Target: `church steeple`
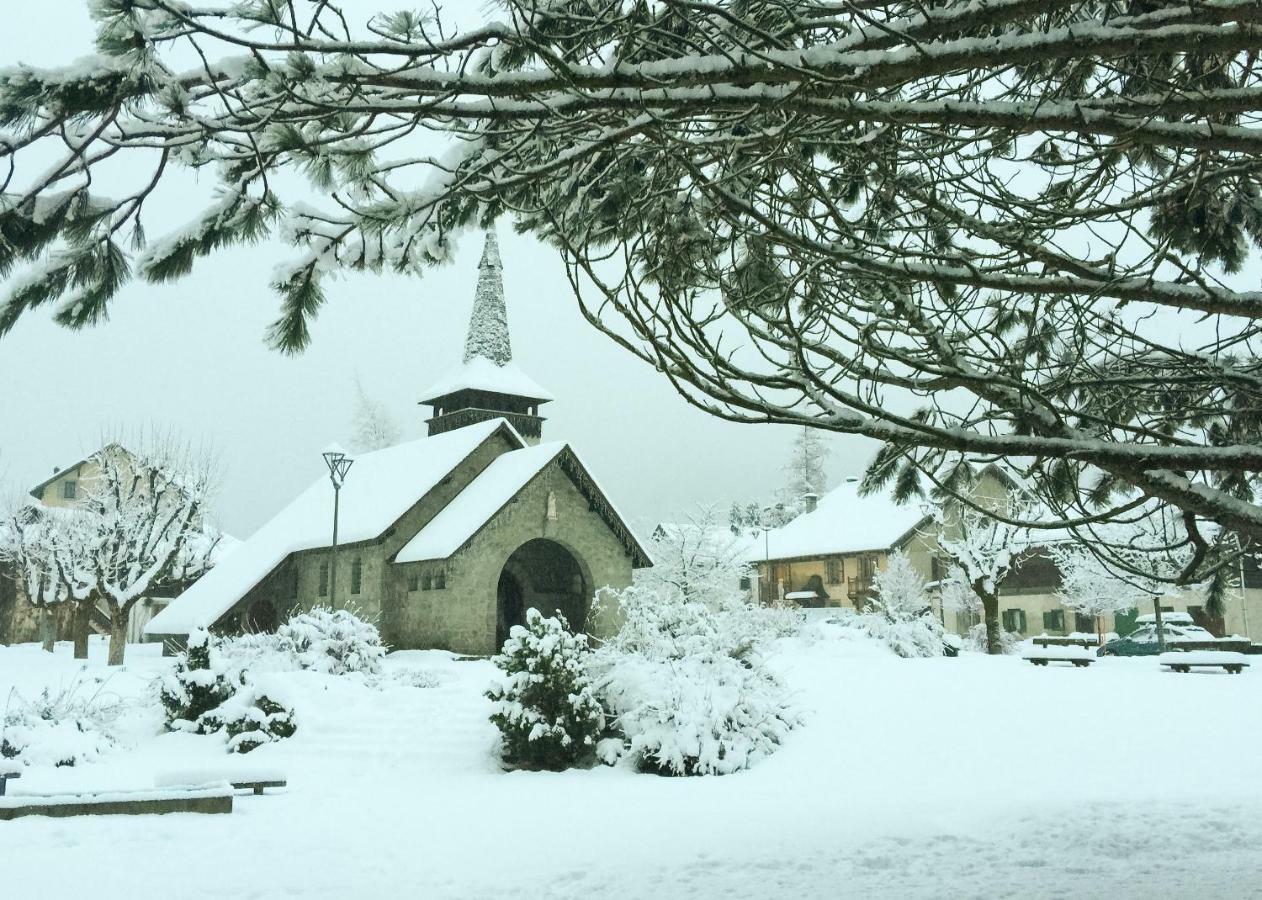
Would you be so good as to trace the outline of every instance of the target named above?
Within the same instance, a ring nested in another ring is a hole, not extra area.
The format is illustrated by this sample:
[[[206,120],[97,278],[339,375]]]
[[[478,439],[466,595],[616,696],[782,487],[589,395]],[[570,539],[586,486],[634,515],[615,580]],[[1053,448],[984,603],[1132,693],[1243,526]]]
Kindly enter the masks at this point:
[[[527,441],[533,444],[540,440],[543,418],[538,415],[539,405],[553,398],[513,363],[500,256],[494,230],[487,232],[465,344],[463,362],[427,391],[422,402],[433,406],[433,416],[427,420],[430,436],[493,418],[506,418]]]
[[[479,276],[465,344],[464,359],[466,363],[477,357],[484,357],[499,366],[507,365],[512,359],[511,345],[503,287],[502,268],[495,231],[491,230],[486,233],[485,243],[479,266]]]

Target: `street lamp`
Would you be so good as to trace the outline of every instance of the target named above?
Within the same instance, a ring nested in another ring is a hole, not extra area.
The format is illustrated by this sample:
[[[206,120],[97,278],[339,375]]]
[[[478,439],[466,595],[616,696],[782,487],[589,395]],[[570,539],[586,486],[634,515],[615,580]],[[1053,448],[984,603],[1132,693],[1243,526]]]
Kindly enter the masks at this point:
[[[335,447],[331,447],[322,454],[327,465],[334,490],[333,525],[330,570],[330,607],[336,607],[337,570],[338,524],[340,489],[354,460],[340,449]]]

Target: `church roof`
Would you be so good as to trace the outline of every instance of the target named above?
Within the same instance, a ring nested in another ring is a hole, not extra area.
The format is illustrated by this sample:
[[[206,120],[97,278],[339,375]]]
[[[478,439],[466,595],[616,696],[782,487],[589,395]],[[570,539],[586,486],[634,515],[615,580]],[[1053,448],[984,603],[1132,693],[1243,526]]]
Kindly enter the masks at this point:
[[[394,562],[403,563],[448,558],[460,549],[498,512],[567,447],[564,442],[554,442],[504,454],[497,458],[445,508],[418,532],[396,555]]]
[[[464,362],[448,372],[422,394],[423,402],[430,402],[462,390],[479,390],[532,399],[541,402],[548,402],[554,398],[548,391],[540,386],[515,364],[510,362],[500,366],[483,357],[477,357],[469,361]]]
[[[546,402],[555,398],[513,363],[502,275],[502,268],[495,231],[487,231],[484,249],[479,265],[478,281],[467,333],[463,361],[422,394],[422,402],[430,402],[462,390],[481,390]]]
[[[507,422],[497,419],[362,455],[356,458],[340,493],[339,545],[376,539],[485,441],[502,429],[519,447],[525,444]],[[331,545],[333,489],[327,476],[321,477],[146,625],[146,634],[185,634],[197,626],[208,626],[220,618],[293,552]]]

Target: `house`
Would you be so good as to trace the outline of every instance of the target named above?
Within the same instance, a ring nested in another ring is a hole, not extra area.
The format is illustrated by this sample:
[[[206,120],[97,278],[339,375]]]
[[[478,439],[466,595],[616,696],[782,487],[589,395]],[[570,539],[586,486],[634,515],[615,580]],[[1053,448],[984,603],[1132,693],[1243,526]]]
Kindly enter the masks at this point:
[[[100,473],[101,460],[107,456],[121,460],[124,465],[133,458],[132,452],[118,442],[111,442],[65,468],[55,468],[51,476],[30,489],[29,494],[36,501],[32,509],[47,508],[57,510],[72,508],[87,497]],[[27,601],[23,585],[13,572],[7,577],[0,577],[0,643],[16,643],[37,640],[40,636],[40,616],[38,610]],[[134,606],[128,620],[127,639],[130,643],[144,640],[144,627],[153,616],[190,585],[191,580],[164,583]],[[207,527],[199,534],[212,565],[222,560],[239,542],[211,527]],[[68,603],[52,610],[51,625],[58,640],[73,640],[71,609]],[[103,603],[88,621],[96,633],[108,634],[108,612]]]
[[[873,580],[894,552],[903,551],[932,588],[944,576],[951,561],[937,548],[937,525],[915,505],[897,505],[887,493],[859,495],[858,480],[853,477],[820,499],[815,509],[768,533],[765,546],[754,553],[762,602],[788,602],[807,607],[841,607],[862,610],[873,594]],[[1001,626],[1006,630],[1026,637],[1041,634],[1097,633],[1097,620],[1065,609],[1057,595],[1062,578],[1044,544],[1031,543],[1020,548],[1018,565],[999,584]],[[1262,638],[1262,569],[1252,557],[1244,557],[1235,587],[1228,590],[1222,623],[1209,622],[1204,613],[1204,599],[1196,590],[1173,593],[1160,602],[1164,612],[1186,613],[1212,631]],[[979,502],[1000,502],[1016,486],[992,466],[983,471],[973,494]],[[944,610],[935,595],[934,609],[946,629],[964,635],[981,621],[976,612]],[[1152,610],[1133,610],[1104,617],[1103,630],[1126,634],[1133,628],[1138,616]]]
[[[440,648],[470,654],[494,653],[530,607],[564,614],[573,627],[603,634],[616,626],[616,611],[593,612],[591,598],[601,586],[626,587],[635,568],[652,564],[648,554],[574,448],[563,442],[543,443],[539,406],[552,398],[512,362],[499,256],[493,235],[487,235],[463,361],[422,398],[432,408],[427,437],[356,457],[340,491],[336,567],[331,540],[334,492],[328,478],[318,479],[231,555],[150,622],[145,631],[154,638],[179,638],[200,625],[223,631],[273,628],[293,611],[329,603],[352,609],[378,623],[384,641],[394,648]]]

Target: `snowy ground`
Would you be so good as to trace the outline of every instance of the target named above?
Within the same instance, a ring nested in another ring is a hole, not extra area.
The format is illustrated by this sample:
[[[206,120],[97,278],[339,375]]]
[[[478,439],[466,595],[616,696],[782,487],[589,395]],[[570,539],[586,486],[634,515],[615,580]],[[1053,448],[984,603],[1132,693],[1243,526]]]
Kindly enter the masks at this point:
[[[482,691],[491,676],[491,665],[435,652],[393,654],[388,667],[424,669],[443,679],[439,688],[368,687],[353,678],[292,674],[300,730],[294,738],[241,757],[227,757],[220,738],[158,733],[157,714],[138,709],[125,722],[135,744],[90,766],[29,770],[11,791],[151,787],[155,777],[177,769],[241,766],[285,769],[291,786],[278,795],[238,797],[232,816],[28,818],[0,824],[0,896],[121,898],[422,897],[620,898],[917,897],[1262,897],[1262,665],[1240,676],[1162,673],[1152,659],[1105,659],[1088,669],[1034,667],[1016,658],[896,659],[866,642],[834,638],[781,641],[774,657],[809,717],[784,748],[749,772],[722,778],[667,779],[607,768],[558,774],[500,772]],[[28,645],[0,650],[0,703],[13,687],[26,696],[77,677],[66,645],[51,658]],[[85,677],[108,676],[106,690],[141,698],[148,679],[167,664],[148,647],[130,647],[126,670],[107,672],[103,646],[96,645]]]

